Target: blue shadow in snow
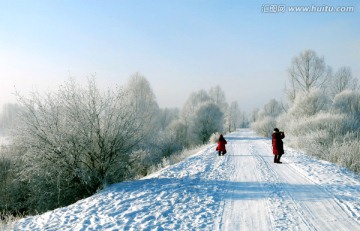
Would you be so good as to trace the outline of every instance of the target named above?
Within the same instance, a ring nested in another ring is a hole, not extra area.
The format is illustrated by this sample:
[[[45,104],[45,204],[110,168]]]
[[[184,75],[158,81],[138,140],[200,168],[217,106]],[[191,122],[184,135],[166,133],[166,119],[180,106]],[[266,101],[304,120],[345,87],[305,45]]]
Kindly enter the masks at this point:
[[[118,193],[123,194],[139,192],[139,195],[145,196],[144,191],[148,195],[163,195],[170,198],[172,193],[181,194],[191,194],[192,197],[204,197],[213,196],[221,200],[221,198],[225,200],[257,200],[269,198],[275,196],[278,198],[289,198],[289,194],[294,200],[307,201],[319,201],[333,197],[332,195],[318,185],[304,184],[273,183],[269,182],[238,182],[211,180],[200,179],[198,178],[185,177],[183,178],[153,178],[115,184],[104,190],[103,193],[117,194]],[[135,196],[133,200],[137,199]]]

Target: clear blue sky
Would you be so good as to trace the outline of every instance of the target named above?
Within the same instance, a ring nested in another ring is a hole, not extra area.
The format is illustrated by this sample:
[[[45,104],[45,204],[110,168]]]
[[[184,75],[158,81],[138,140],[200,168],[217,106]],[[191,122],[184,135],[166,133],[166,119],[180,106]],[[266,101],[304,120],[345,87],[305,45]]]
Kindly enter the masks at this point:
[[[324,56],[326,63],[336,69],[342,66],[350,66],[354,76],[360,77],[360,1],[305,1],[266,1],[186,0],[0,0],[0,103],[13,101],[14,86],[25,94],[33,89],[44,91],[55,89],[71,76],[82,82],[89,76],[95,73],[100,86],[106,87],[116,84],[123,85],[132,73],[139,72],[149,80],[160,107],[181,107],[192,92],[218,85],[224,90],[228,101],[238,101],[241,107],[248,111],[256,107],[261,107],[272,98],[281,99],[292,57],[307,49],[314,49],[319,56]],[[295,13],[287,11],[289,6],[354,6],[354,12],[348,13]],[[269,4],[285,4],[285,12],[277,13],[266,13],[261,10]]]

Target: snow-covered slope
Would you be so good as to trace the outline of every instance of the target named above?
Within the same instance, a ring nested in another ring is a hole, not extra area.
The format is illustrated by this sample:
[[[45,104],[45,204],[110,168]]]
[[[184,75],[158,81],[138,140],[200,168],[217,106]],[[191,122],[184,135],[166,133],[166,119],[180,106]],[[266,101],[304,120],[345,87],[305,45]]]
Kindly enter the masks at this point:
[[[251,130],[241,130],[226,136],[228,155],[219,157],[215,153],[215,145],[211,145],[182,162],[140,180],[116,184],[89,198],[80,201],[70,206],[51,211],[41,215],[22,219],[15,226],[15,230],[187,230],[335,230],[360,230],[360,178],[330,163],[313,159],[293,150],[286,149],[282,164],[274,164],[270,140],[258,137]]]

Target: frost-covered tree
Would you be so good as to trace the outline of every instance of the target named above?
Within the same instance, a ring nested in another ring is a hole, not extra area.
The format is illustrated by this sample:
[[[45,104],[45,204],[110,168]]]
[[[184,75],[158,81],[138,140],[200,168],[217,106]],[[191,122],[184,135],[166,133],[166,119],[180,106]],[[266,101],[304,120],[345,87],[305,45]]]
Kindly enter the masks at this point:
[[[336,95],[334,98],[332,108],[339,113],[347,113],[345,114],[356,116],[360,121],[360,93],[359,91],[345,90]]]
[[[219,106],[211,102],[207,102],[198,107],[197,111],[195,112],[195,116],[193,122],[192,130],[195,135],[195,138],[202,143],[206,143],[209,139],[212,133],[218,132],[223,130],[223,114]]]
[[[332,108],[334,113],[346,115],[347,127],[347,131],[343,131],[345,132],[349,133],[353,133],[355,137],[360,137],[360,91],[344,90],[335,96],[333,101]]]
[[[24,109],[20,116],[21,122],[16,131],[13,147],[17,149],[23,163],[18,178],[28,185],[28,207],[36,210],[42,211],[71,203],[76,200],[92,194],[106,185],[126,179],[133,162],[130,154],[133,149],[146,134],[141,131],[146,131],[145,127],[149,122],[150,116],[141,115],[145,121],[139,121],[139,110],[148,106],[141,104],[137,104],[120,88],[103,92],[98,89],[92,78],[86,87],[80,87],[72,79],[60,87],[57,92],[44,95],[35,92],[28,98],[19,96],[19,101]]]
[[[269,124],[275,124],[285,130],[287,134],[286,144],[302,149],[309,154],[320,158],[338,163],[358,172],[360,168],[360,156],[355,154],[359,152],[360,122],[360,96],[358,84],[358,80],[352,76],[351,71],[349,67],[341,67],[333,76],[330,68],[325,65],[324,58],[319,58],[314,51],[308,50],[293,58],[291,67],[289,69],[289,77],[290,83],[286,92],[290,102],[286,109],[275,121],[268,117],[261,118],[261,113],[257,114],[256,122],[251,125],[256,131],[265,133]],[[261,112],[266,115],[266,109]]]
[[[246,120],[245,114],[240,111],[239,104],[235,101],[231,103],[226,112],[225,117],[225,122],[226,130],[229,132],[235,131],[236,129],[237,128],[246,126],[247,121]]]
[[[289,77],[289,88],[287,91],[288,97],[292,102],[296,97],[298,92],[305,92],[309,93],[312,88],[324,89],[328,80],[331,75],[331,69],[326,65],[323,57],[318,57],[315,51],[311,50],[306,50],[297,56],[293,58],[290,68],[288,69]]]
[[[181,144],[182,147],[186,147],[188,143],[187,139],[188,135],[188,126],[181,120],[179,119],[174,121],[166,128],[170,130],[172,135],[174,136],[177,143],[180,144]]]
[[[325,158],[325,154],[329,152],[329,147],[333,144],[334,140],[341,136],[344,125],[345,117],[342,115],[330,112],[331,104],[331,99],[324,91],[316,89],[312,89],[308,94],[304,93],[298,95],[293,104],[291,105],[286,114],[281,115],[277,120],[277,124],[288,132],[288,142],[297,147],[309,152],[309,154]]]
[[[341,67],[334,75],[331,80],[332,80],[329,88],[330,94],[334,96],[341,92],[345,90],[357,90],[358,88],[358,79],[353,77],[351,71],[350,67]]]
[[[159,119],[160,127],[163,131],[164,130],[174,121],[179,119],[180,113],[179,109],[177,108],[163,108],[165,109],[160,109],[158,117]]]
[[[186,124],[187,124],[195,114],[196,111],[199,105],[206,102],[210,101],[210,97],[208,93],[204,90],[200,90],[200,91],[192,93],[191,94],[185,103],[182,110],[182,118],[184,119],[185,123]]]
[[[125,88],[125,92],[127,100],[131,107],[134,111],[134,116],[138,123],[142,124],[140,127],[144,129],[142,132],[147,133],[150,137],[152,132],[153,133],[157,126],[159,110],[159,108],[157,104],[155,95],[152,90],[150,84],[146,78],[139,73],[135,73],[135,74],[131,76]]]
[[[209,93],[210,101],[214,103],[219,106],[223,113],[225,113],[227,109],[228,105],[226,101],[226,99],[225,92],[219,87],[221,86],[215,86],[217,87],[212,87],[209,91]]]
[[[257,121],[260,109],[258,108],[256,108],[252,110],[249,115],[249,122],[250,124],[255,122]]]
[[[288,110],[289,114],[290,114],[298,118],[306,117],[314,115],[321,111],[326,111],[330,108],[331,102],[331,101],[328,95],[324,92],[320,90],[316,89],[312,89],[310,92],[306,93],[299,94],[295,100],[291,108]]]
[[[258,115],[260,118],[268,116],[270,117],[274,117],[274,118],[281,114],[283,112],[283,108],[280,102],[279,102],[275,99],[271,99],[268,103],[264,105],[263,109],[260,112],[259,110],[259,115]]]
[[[250,126],[256,131],[260,134],[267,137],[270,136],[275,126],[276,128],[277,126],[276,121],[278,116],[283,112],[283,107],[281,103],[274,99],[271,99],[261,110],[257,111],[257,115],[253,115],[253,121]]]
[[[184,147],[186,143],[186,134],[183,133],[187,130],[184,130],[184,125],[178,120],[174,120],[167,126],[165,130],[161,131],[159,135],[159,139],[157,140],[159,147],[161,151],[161,160],[162,158],[171,156],[171,155],[181,151]]]
[[[278,126],[276,122],[276,118],[274,117],[268,116],[264,116],[254,122],[250,124],[251,129],[255,130],[257,133],[265,137],[270,137],[274,128]]]
[[[160,127],[159,112],[160,110],[157,104],[155,94],[154,94],[149,82],[144,76],[139,73],[134,73],[130,78],[124,88],[124,90],[128,103],[134,111],[133,118],[139,126],[138,131],[139,133],[143,134],[142,138],[136,145],[136,149],[140,149],[147,150],[155,148],[154,143],[156,143],[156,135],[154,135],[158,133]]]
[[[193,122],[196,115],[196,112],[200,106],[201,105],[207,102],[210,102],[210,98],[208,94],[205,90],[199,90],[201,91],[191,93],[191,94],[185,103],[182,109],[181,116],[181,124],[183,124],[185,129],[186,139],[186,145],[184,146],[189,146],[195,143],[194,142],[192,131]]]

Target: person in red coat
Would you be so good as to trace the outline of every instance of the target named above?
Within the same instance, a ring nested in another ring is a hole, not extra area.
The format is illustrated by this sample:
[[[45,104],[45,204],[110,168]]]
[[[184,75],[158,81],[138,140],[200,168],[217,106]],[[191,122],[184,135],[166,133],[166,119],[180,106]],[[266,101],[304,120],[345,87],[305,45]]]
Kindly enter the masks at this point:
[[[274,128],[274,130],[272,136],[272,143],[274,158],[274,163],[282,163],[280,160],[281,157],[284,153],[283,143],[282,139],[286,138],[284,132],[280,132],[278,128]]]
[[[226,149],[225,144],[226,146],[227,142],[223,136],[221,133],[218,141],[218,145],[216,149],[218,151],[218,155],[220,156],[226,154]]]

